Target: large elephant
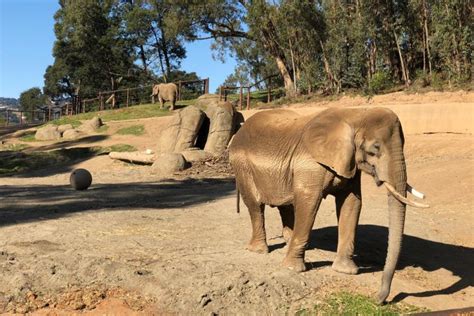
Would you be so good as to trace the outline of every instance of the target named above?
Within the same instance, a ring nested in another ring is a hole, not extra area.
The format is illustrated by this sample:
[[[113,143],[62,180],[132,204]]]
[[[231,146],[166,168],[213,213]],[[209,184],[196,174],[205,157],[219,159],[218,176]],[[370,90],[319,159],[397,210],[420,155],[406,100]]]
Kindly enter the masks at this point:
[[[355,234],[361,208],[361,171],[371,174],[379,186],[383,184],[388,188],[389,228],[388,249],[378,301],[382,304],[388,296],[401,247],[405,218],[406,204],[421,207],[428,205],[406,199],[406,192],[413,189],[407,184],[406,166],[403,152],[404,138],[401,124],[397,116],[391,110],[383,108],[363,109],[340,109],[333,108],[311,116],[301,116],[291,110],[271,110],[258,113],[246,121],[234,138],[229,149],[229,159],[235,173],[239,200],[239,191],[250,213],[252,228],[252,236],[247,248],[252,251],[262,253],[268,252],[264,222],[264,205],[278,206],[283,226],[283,236],[289,246],[283,265],[298,272],[305,271],[304,254],[321,200],[330,194],[335,196],[338,222],[338,237],[337,254],[332,266],[338,272],[356,274],[359,269],[352,260]],[[420,192],[411,191],[415,196],[422,197]]]
[[[152,93],[152,103],[155,103],[155,97],[158,97],[160,104],[160,108],[162,109],[163,108],[166,101],[170,101],[171,105],[170,110],[174,110],[175,105],[177,98],[178,92],[178,88],[176,84],[172,83],[160,83],[162,84],[157,84],[153,86]]]

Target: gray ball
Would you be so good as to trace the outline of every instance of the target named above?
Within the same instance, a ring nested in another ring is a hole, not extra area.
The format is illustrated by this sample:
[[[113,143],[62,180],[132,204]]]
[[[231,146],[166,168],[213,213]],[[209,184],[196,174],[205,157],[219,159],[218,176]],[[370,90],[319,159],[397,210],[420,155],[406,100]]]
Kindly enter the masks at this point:
[[[84,169],[74,169],[70,176],[70,183],[73,188],[77,190],[85,190],[91,185],[92,181],[92,176],[90,172],[88,170]]]

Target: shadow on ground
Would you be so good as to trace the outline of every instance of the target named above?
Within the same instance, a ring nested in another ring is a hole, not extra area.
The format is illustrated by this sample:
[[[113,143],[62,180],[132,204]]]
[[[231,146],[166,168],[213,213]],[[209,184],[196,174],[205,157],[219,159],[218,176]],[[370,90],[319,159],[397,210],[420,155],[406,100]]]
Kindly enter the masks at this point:
[[[419,267],[425,271],[431,272],[440,269],[445,269],[461,279],[445,288],[434,289],[421,292],[399,293],[394,297],[393,302],[398,302],[409,296],[418,297],[429,297],[439,295],[449,295],[463,290],[474,285],[474,274],[472,273],[474,265],[474,248],[453,245],[421,238],[409,235],[404,235],[402,253],[398,265],[398,270],[407,267]],[[359,273],[366,273],[383,270],[386,256],[388,228],[374,225],[358,225],[355,261],[361,268]],[[336,252],[337,242],[337,227],[333,226],[314,230],[308,249],[319,249]],[[330,264],[326,262],[310,262],[307,267],[312,268]]]
[[[155,209],[170,208],[180,208],[211,201],[231,193],[235,188],[234,179],[190,179],[181,181],[167,180],[163,182],[149,183],[97,184],[85,191],[75,191],[69,186],[40,185],[24,186],[0,186],[0,227],[30,221],[54,219],[73,213],[105,209],[110,210],[125,210],[141,208],[151,208]]]

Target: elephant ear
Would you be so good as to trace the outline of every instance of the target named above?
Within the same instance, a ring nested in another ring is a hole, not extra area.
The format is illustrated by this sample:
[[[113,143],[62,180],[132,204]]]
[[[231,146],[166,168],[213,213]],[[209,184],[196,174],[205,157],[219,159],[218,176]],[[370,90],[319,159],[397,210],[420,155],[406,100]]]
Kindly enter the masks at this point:
[[[305,127],[302,139],[304,145],[312,157],[319,163],[328,167],[344,178],[351,178],[356,174],[355,154],[354,131],[350,125],[343,121],[342,117],[333,112],[328,113],[323,113],[317,116],[309,122]]]

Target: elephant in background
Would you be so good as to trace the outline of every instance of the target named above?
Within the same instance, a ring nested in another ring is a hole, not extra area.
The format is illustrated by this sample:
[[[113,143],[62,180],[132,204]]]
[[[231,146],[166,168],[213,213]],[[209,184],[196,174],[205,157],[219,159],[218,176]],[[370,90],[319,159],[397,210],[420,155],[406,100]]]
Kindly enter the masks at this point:
[[[165,101],[170,101],[171,105],[170,110],[174,110],[174,109],[178,94],[178,88],[176,84],[172,83],[160,83],[162,84],[157,84],[153,86],[152,92],[151,97],[152,95],[152,102],[154,105],[155,101],[155,97],[158,97],[160,104],[160,108],[163,109]]]
[[[301,116],[291,110],[272,110],[259,112],[248,119],[234,137],[229,149],[229,158],[235,174],[239,202],[239,193],[249,210],[252,226],[252,236],[247,248],[251,251],[262,253],[268,252],[264,220],[264,206],[268,205],[279,208],[283,226],[283,236],[289,247],[283,265],[298,272],[305,271],[304,256],[317,211],[323,198],[330,194],[335,196],[338,225],[338,237],[337,254],[332,268],[340,273],[357,274],[358,268],[352,259],[355,235],[362,203],[361,188],[361,171],[371,175],[378,186],[384,184],[388,191],[389,226],[388,250],[378,300],[379,304],[384,302],[389,294],[392,281],[401,248],[404,227],[406,206],[429,207],[424,204],[406,198],[407,189],[419,198],[423,196],[407,184],[406,164],[403,152],[404,138],[401,124],[397,116],[391,110],[383,108],[363,109],[340,109],[332,108],[312,116]]]

